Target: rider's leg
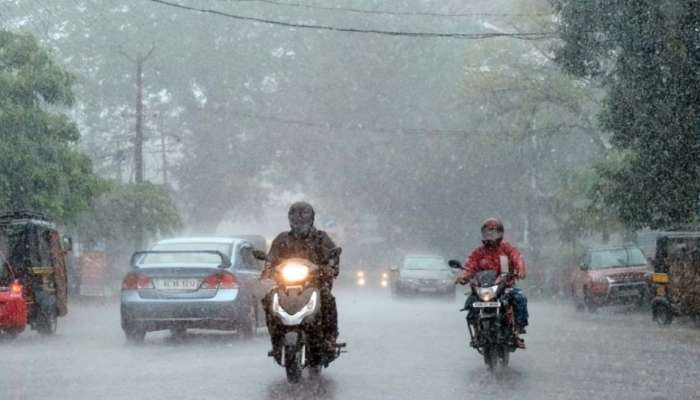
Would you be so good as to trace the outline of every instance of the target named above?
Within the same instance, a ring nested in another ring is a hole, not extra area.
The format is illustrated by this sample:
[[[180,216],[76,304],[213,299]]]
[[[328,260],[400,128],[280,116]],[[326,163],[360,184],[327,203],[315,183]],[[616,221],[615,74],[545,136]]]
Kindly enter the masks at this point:
[[[331,292],[330,288],[324,288],[322,291],[322,296],[321,309],[323,321],[323,332],[324,336],[329,343],[335,346],[336,341],[339,334],[338,329],[338,318],[336,300]]]
[[[278,363],[281,362],[281,356],[283,344],[283,337],[277,320],[272,316],[271,309],[271,292],[261,300],[265,313],[266,323],[270,337],[272,349],[270,353]]]
[[[525,327],[528,326],[529,315],[527,307],[527,299],[520,288],[513,288],[512,295],[513,302],[515,314],[516,327],[520,333],[525,333]]]
[[[464,308],[467,312],[466,320],[469,325],[474,336],[471,339],[471,345],[474,346],[476,345],[476,338],[478,334],[477,330],[478,328],[478,324],[476,324],[477,316],[478,316],[476,310],[471,305],[479,299],[473,294],[472,294],[466,299],[465,303]]]

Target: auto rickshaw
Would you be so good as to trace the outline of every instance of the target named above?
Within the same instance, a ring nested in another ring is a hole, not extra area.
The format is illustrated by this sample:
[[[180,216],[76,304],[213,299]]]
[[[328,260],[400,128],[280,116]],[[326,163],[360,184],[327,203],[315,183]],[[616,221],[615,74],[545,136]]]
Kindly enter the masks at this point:
[[[21,286],[26,305],[27,323],[41,334],[51,335],[56,331],[57,317],[67,315],[67,282],[65,254],[59,233],[54,224],[42,215],[34,212],[15,211],[0,213],[0,251],[13,272],[14,278]]]
[[[651,292],[655,295],[651,303],[653,319],[661,325],[669,325],[675,316],[689,316],[697,319],[700,315],[700,232],[665,232],[657,238],[656,251],[654,262],[654,273],[650,276]]]

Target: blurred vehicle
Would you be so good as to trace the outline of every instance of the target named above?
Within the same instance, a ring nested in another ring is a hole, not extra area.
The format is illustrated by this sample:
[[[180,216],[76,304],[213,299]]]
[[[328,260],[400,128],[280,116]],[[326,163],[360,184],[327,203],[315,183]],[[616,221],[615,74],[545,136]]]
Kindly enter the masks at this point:
[[[700,317],[700,232],[667,232],[657,238],[656,254],[654,266],[654,272],[651,277],[651,290],[654,296],[652,303],[652,311],[653,319],[661,325],[669,325],[675,316],[690,316],[696,319]]]
[[[264,315],[260,304],[261,292],[259,285],[260,265],[253,255],[253,246],[247,241],[236,238],[205,237],[161,240],[148,251],[136,252],[132,258],[131,270],[123,279],[121,297],[121,324],[128,341],[142,342],[147,332],[168,329],[175,335],[180,335],[190,328],[236,330],[245,338],[252,338],[257,327],[264,325]]]
[[[50,335],[56,332],[58,317],[66,315],[68,311],[67,306],[68,289],[66,264],[64,247],[59,233],[54,224],[41,214],[27,211],[14,211],[0,214],[0,251],[5,257],[15,279],[20,286],[14,285],[14,288],[21,287],[26,306],[26,319],[32,328],[42,334]],[[70,250],[71,240],[66,240],[66,250]],[[13,284],[9,284],[10,293],[12,293]]]
[[[396,296],[423,293],[437,294],[445,296],[449,299],[456,299],[456,294],[454,282],[454,275],[443,257],[435,255],[406,255],[403,259],[402,264],[397,268],[393,268],[394,277],[392,288],[392,293]]]
[[[363,287],[372,287],[389,288],[390,284],[390,274],[388,270],[368,271],[362,269],[360,270],[354,271],[355,277],[354,275],[355,286],[362,288]]]
[[[648,299],[648,285],[647,281],[651,268],[641,249],[635,245],[626,245],[619,247],[594,247],[587,250],[578,269],[574,270],[571,281],[571,293],[577,309],[582,310],[586,308],[593,312],[599,307],[615,303],[636,303],[642,306]]]
[[[275,360],[285,368],[287,378],[290,383],[299,383],[303,369],[308,368],[311,375],[316,376],[341,354],[341,349],[346,345],[338,342],[329,350],[323,330],[323,316],[321,307],[323,292],[320,287],[324,279],[324,274],[333,274],[333,270],[317,265],[306,259],[300,258],[290,258],[275,267],[273,278],[276,284],[271,293],[270,317],[280,326],[279,336],[284,339],[276,345],[271,354],[278,354],[282,357]],[[337,265],[342,248],[335,248],[329,252],[325,265]],[[264,259],[266,255],[259,253],[259,258]]]
[[[512,291],[515,275],[507,272],[499,274],[494,270],[479,271],[469,282],[470,290],[465,294],[469,296],[473,294],[478,301],[471,304],[474,310],[479,310],[473,324],[467,323],[471,345],[483,356],[485,363],[492,372],[499,363],[503,367],[508,366],[510,353],[515,351],[518,347],[516,343],[515,324]],[[465,270],[460,261],[450,260],[448,265],[457,270]],[[466,305],[461,311],[469,311]]]
[[[0,332],[14,338],[25,329],[27,321],[27,307],[23,292],[24,290],[23,286],[16,276],[11,266],[2,254],[0,254]]]

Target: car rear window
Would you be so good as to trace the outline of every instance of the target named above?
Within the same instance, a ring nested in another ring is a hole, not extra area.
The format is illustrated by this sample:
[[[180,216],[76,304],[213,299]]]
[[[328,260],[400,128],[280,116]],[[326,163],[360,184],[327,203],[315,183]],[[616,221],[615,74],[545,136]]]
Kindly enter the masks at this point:
[[[430,270],[437,270],[448,269],[446,261],[441,257],[411,257],[405,259],[404,264],[404,269],[417,269]]]
[[[610,249],[595,251],[591,253],[590,267],[594,269],[600,269],[630,266],[646,265],[647,261],[642,251],[638,248],[622,248],[618,249]]]
[[[203,267],[208,267],[221,264],[221,259],[218,255],[203,253],[164,253],[162,254],[146,254],[139,262],[139,264],[147,264],[150,266],[168,266],[176,263],[180,263],[195,266],[200,265]],[[157,244],[150,250],[161,251],[219,251],[228,257],[231,253],[231,244],[223,243],[166,243],[164,244]]]

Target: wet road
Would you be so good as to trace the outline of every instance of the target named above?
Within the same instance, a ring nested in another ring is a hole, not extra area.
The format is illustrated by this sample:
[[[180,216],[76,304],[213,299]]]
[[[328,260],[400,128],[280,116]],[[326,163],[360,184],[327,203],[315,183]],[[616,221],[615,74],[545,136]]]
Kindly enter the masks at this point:
[[[670,329],[654,326],[646,313],[617,308],[593,314],[578,314],[570,306],[531,301],[532,326],[527,337],[528,350],[511,354],[511,367],[496,374],[488,372],[478,354],[465,346],[463,314],[457,312],[458,305],[440,300],[392,300],[386,294],[342,290],[338,295],[343,339],[349,343],[349,350],[326,371],[320,381],[304,386],[291,386],[286,383],[284,371],[267,358],[268,338],[262,334],[248,342],[229,334],[194,331],[177,340],[164,333],[149,334],[143,346],[127,346],[119,326],[118,305],[74,304],[68,317],[60,320],[58,334],[47,339],[26,331],[15,341],[0,340],[0,400],[35,399],[296,399],[468,399],[472,398],[563,399],[700,399],[700,330],[688,322],[674,323]]]

